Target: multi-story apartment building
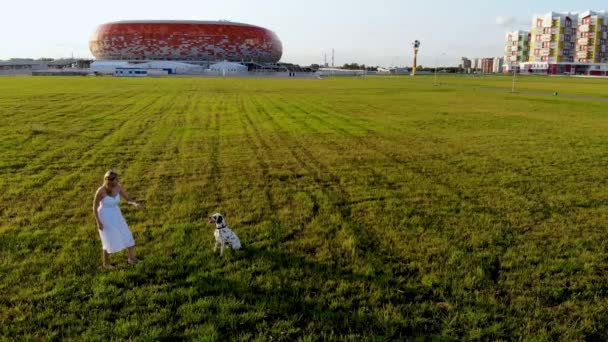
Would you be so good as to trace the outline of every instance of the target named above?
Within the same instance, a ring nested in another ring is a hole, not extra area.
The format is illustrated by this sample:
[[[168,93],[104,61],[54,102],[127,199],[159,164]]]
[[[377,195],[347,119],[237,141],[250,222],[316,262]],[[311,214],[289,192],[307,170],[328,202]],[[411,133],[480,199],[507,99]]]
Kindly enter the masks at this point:
[[[474,58],[472,61],[472,69],[473,71],[477,71],[480,67],[480,59],[478,58]]]
[[[465,71],[471,69],[472,65],[472,64],[471,60],[465,57],[462,57],[461,59],[461,63],[460,65]]]
[[[493,72],[494,62],[494,58],[485,58],[481,59],[481,69],[482,73],[491,73]]]
[[[576,48],[575,61],[582,63],[608,63],[608,13],[602,12],[586,11],[579,16],[576,34]]]
[[[560,63],[563,62],[574,62],[576,39],[576,30],[579,16],[575,13],[559,13],[551,12],[544,15],[537,15],[533,17],[531,35],[530,49],[531,53],[528,61],[533,62]]]
[[[505,63],[503,68],[505,72],[515,69],[525,73],[560,74],[574,74],[608,76],[608,15],[606,11],[598,12],[589,11],[582,13],[562,13],[550,12],[544,15],[534,15],[532,22],[529,43],[529,58],[524,55],[525,48],[520,48],[518,44],[522,39],[522,33],[512,32],[507,33],[505,49]],[[518,50],[522,49],[521,57]]]
[[[504,70],[508,72],[514,68],[519,68],[520,63],[528,61],[529,57],[530,39],[530,32],[524,31],[516,31],[512,32],[508,32],[506,35],[504,67]]]
[[[495,57],[494,59],[493,66],[493,70],[491,70],[495,73],[499,73],[502,72],[503,68],[503,64],[504,58],[502,57]]]

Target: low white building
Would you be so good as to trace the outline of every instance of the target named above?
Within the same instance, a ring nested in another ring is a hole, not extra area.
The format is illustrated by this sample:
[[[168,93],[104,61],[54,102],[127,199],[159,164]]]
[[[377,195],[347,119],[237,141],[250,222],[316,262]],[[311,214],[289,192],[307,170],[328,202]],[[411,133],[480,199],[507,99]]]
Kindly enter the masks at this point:
[[[128,67],[119,67],[115,69],[114,76],[121,77],[136,77],[159,76],[163,76],[168,74],[168,70],[148,68]]]
[[[317,75],[322,77],[325,76],[362,76],[367,74],[366,70],[354,70],[335,68],[320,68],[316,71]]]
[[[224,74],[228,73],[232,74],[239,73],[245,73],[248,71],[248,67],[239,63],[224,61],[223,62],[219,62],[211,65],[208,69],[213,72],[218,72],[218,74]]]
[[[100,74],[107,74],[114,75],[117,68],[127,68],[148,69],[165,70],[167,74],[191,74],[202,73],[205,69],[199,65],[175,61],[149,61],[143,62],[125,61],[111,60],[103,61],[96,61],[91,64],[91,71]]]

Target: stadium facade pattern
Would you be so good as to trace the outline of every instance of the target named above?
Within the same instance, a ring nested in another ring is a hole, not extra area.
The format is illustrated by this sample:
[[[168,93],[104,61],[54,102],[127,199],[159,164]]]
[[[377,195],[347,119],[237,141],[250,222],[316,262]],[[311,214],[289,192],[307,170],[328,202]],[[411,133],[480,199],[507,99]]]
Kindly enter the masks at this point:
[[[274,32],[264,28],[252,25],[222,21],[119,21],[100,25],[89,41],[89,47],[94,57],[100,60],[143,60],[218,61],[222,60],[235,61],[253,61],[263,63],[274,63],[279,61],[282,55],[282,43]]]

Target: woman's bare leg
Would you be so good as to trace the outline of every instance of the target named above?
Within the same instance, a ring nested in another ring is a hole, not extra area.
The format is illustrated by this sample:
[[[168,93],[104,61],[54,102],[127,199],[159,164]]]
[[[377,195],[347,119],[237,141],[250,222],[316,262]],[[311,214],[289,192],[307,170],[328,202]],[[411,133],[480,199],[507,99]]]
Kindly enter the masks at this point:
[[[106,268],[113,268],[113,266],[110,262],[110,254],[106,252],[108,251],[102,250],[103,260],[103,267]]]
[[[134,251],[134,247],[129,247],[128,250],[128,262],[132,264],[134,264],[140,262],[139,258],[138,260],[137,258]]]

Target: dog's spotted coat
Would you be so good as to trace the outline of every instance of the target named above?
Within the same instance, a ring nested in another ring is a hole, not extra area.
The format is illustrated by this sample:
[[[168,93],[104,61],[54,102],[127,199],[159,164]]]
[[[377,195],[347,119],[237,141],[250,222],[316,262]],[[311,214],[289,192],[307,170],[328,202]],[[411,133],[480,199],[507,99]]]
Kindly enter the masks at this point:
[[[224,249],[225,245],[227,245],[234,250],[237,250],[241,248],[241,244],[239,239],[235,233],[229,228],[225,221],[224,217],[219,213],[214,213],[209,219],[209,223],[213,223],[217,226],[214,233],[215,241],[214,252],[216,251],[218,246],[221,246],[220,252],[220,256],[223,256]]]

